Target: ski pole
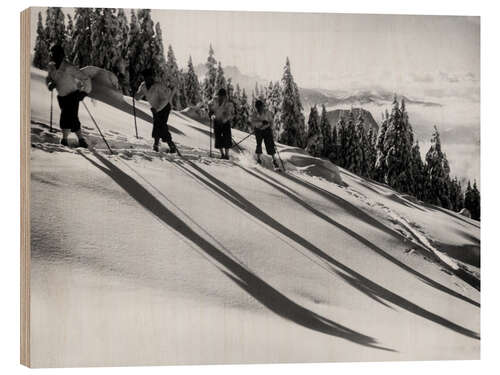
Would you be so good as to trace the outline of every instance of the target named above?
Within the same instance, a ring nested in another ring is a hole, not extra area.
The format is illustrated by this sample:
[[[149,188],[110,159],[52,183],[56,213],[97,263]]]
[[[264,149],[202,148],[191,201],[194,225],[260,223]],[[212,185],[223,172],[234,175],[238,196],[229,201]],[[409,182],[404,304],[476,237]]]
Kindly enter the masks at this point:
[[[82,102],[83,104],[88,113],[94,124],[101,136],[104,142],[108,148],[111,154],[113,154],[113,152],[106,139],[100,129],[96,121],[89,110],[85,102],[83,100]]]
[[[136,137],[137,139],[139,138],[138,135],[137,125],[136,116],[136,110],[135,101],[135,97],[136,96],[132,95],[133,103],[133,112],[135,128]]]
[[[255,131],[252,131],[251,133],[246,136],[238,142],[233,145],[232,147],[238,146],[240,144],[248,138],[253,135]],[[234,142],[234,139],[233,140]]]
[[[53,114],[53,90],[51,91],[51,95],[50,112],[50,126],[49,131],[52,132],[53,132],[52,124]]]
[[[277,146],[276,148],[276,152],[281,163],[282,164],[283,172],[286,172],[284,164],[282,160],[279,152]]]
[[[212,123],[213,121],[211,117],[210,119],[210,152],[209,154],[211,158],[212,156]]]
[[[235,143],[231,148],[236,146],[241,152],[243,152],[242,148],[238,145],[239,144],[235,142],[233,136],[232,138],[232,142]]]

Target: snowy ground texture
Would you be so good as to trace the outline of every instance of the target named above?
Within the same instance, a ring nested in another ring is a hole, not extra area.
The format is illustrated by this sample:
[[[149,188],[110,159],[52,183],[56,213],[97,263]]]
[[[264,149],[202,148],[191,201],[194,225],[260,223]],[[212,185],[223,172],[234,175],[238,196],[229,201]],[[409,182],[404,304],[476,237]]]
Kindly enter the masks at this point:
[[[284,146],[278,147],[288,173],[280,173],[255,165],[252,155],[255,144],[252,137],[242,143],[243,152],[233,152],[233,162],[208,158],[208,127],[176,112],[169,119],[174,139],[184,157],[151,151],[149,112],[147,104],[137,103],[139,140],[135,136],[130,100],[101,91],[101,100],[84,99],[116,154],[109,154],[84,107],[80,106],[80,117],[92,149],[66,148],[59,145],[60,132],[48,132],[50,97],[43,84],[44,72],[32,70],[32,202],[31,355],[33,367],[345,361],[479,359],[480,340],[480,223],[443,209],[426,205],[376,182],[366,180],[337,167]],[[233,137],[240,140],[247,134],[234,130]],[[54,118],[57,125],[59,110],[54,100]]]

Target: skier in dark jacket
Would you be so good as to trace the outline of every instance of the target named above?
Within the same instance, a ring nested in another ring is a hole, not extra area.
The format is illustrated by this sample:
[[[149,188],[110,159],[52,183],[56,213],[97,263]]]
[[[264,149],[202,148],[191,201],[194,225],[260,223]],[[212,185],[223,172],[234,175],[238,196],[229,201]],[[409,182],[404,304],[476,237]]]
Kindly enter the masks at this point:
[[[219,149],[221,154],[221,159],[225,159],[229,160],[229,151],[232,146],[231,121],[233,120],[234,114],[234,106],[231,101],[227,98],[226,89],[220,88],[216,97],[210,101],[208,106],[209,110],[209,115],[214,125],[215,147]]]
[[[81,126],[78,115],[79,107],[79,103],[91,90],[91,82],[90,78],[73,65],[66,61],[64,49],[59,45],[53,45],[50,50],[50,55],[51,61],[48,67],[48,73],[46,81],[49,90],[51,91],[55,88],[58,94],[57,99],[61,110],[60,121],[60,126],[63,133],[61,144],[67,147],[68,143],[68,136],[72,131],[76,134],[79,140],[79,147],[88,147],[87,143],[81,132]]]
[[[158,152],[159,150],[159,141],[160,139],[168,144],[170,153],[174,153],[178,150],[173,142],[167,123],[171,109],[171,101],[175,93],[176,88],[172,86],[167,87],[165,84],[158,82],[154,79],[154,75],[152,69],[147,69],[142,72],[145,81],[141,83],[137,92],[134,96],[136,100],[140,100],[145,97],[151,106],[151,110],[153,115],[153,125],[152,136],[154,140],[153,149]]]
[[[272,156],[273,164],[275,168],[279,168],[275,155],[276,155],[276,149],[273,137],[273,131],[272,127],[273,123],[273,114],[265,108],[264,103],[258,99],[255,102],[256,111],[254,111],[251,117],[251,122],[254,127],[255,136],[257,145],[256,149],[257,161],[260,165],[262,162],[261,158],[262,152],[262,142],[264,141],[267,154]]]

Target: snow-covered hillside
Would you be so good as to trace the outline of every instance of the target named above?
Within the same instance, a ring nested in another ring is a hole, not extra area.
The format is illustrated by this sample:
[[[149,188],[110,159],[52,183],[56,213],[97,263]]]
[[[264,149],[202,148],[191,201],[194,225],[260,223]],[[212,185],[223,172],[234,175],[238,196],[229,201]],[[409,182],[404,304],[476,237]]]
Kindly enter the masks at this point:
[[[88,98],[84,100],[116,154],[109,154],[83,105],[79,115],[92,149],[64,148],[58,144],[60,133],[49,133],[50,94],[43,85],[44,73],[33,69],[31,85],[32,131],[32,194],[31,357],[33,366],[55,366],[226,363],[463,359],[479,359],[480,335],[480,223],[443,209],[425,205],[373,181],[369,181],[292,148],[278,147],[288,173],[280,173],[255,165],[252,155],[255,144],[252,136],[241,144],[244,152],[233,152],[234,162],[208,158],[209,128],[179,113],[172,113],[169,121],[174,139],[184,157],[151,151],[149,105],[137,103],[139,139],[136,140],[130,99],[103,92],[96,96],[108,103]],[[234,130],[234,140],[243,139],[247,134]],[[56,124],[60,112],[54,99],[54,117]]]

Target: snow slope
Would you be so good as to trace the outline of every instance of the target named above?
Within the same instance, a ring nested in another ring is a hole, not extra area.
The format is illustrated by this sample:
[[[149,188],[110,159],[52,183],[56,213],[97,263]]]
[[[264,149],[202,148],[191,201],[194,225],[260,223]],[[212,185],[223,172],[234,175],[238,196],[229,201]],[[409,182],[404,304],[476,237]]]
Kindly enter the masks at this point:
[[[93,150],[62,148],[58,143],[60,133],[48,132],[50,97],[43,84],[43,72],[33,69],[31,86],[32,128],[32,237],[31,320],[32,364],[36,367],[169,364],[462,359],[479,359],[480,302],[479,283],[480,223],[443,209],[422,204],[377,182],[365,180],[325,161],[309,157],[296,149],[278,146],[288,173],[280,174],[254,164],[252,154],[255,144],[252,136],[241,144],[243,152],[233,152],[234,162],[208,158],[208,127],[174,111],[168,121],[183,157],[151,151],[149,106],[137,102],[139,140],[135,136],[130,100],[106,90],[85,101],[116,154],[108,153],[83,105],[80,109],[80,118]],[[247,134],[233,131],[236,141]],[[54,120],[60,113],[55,102]]]

